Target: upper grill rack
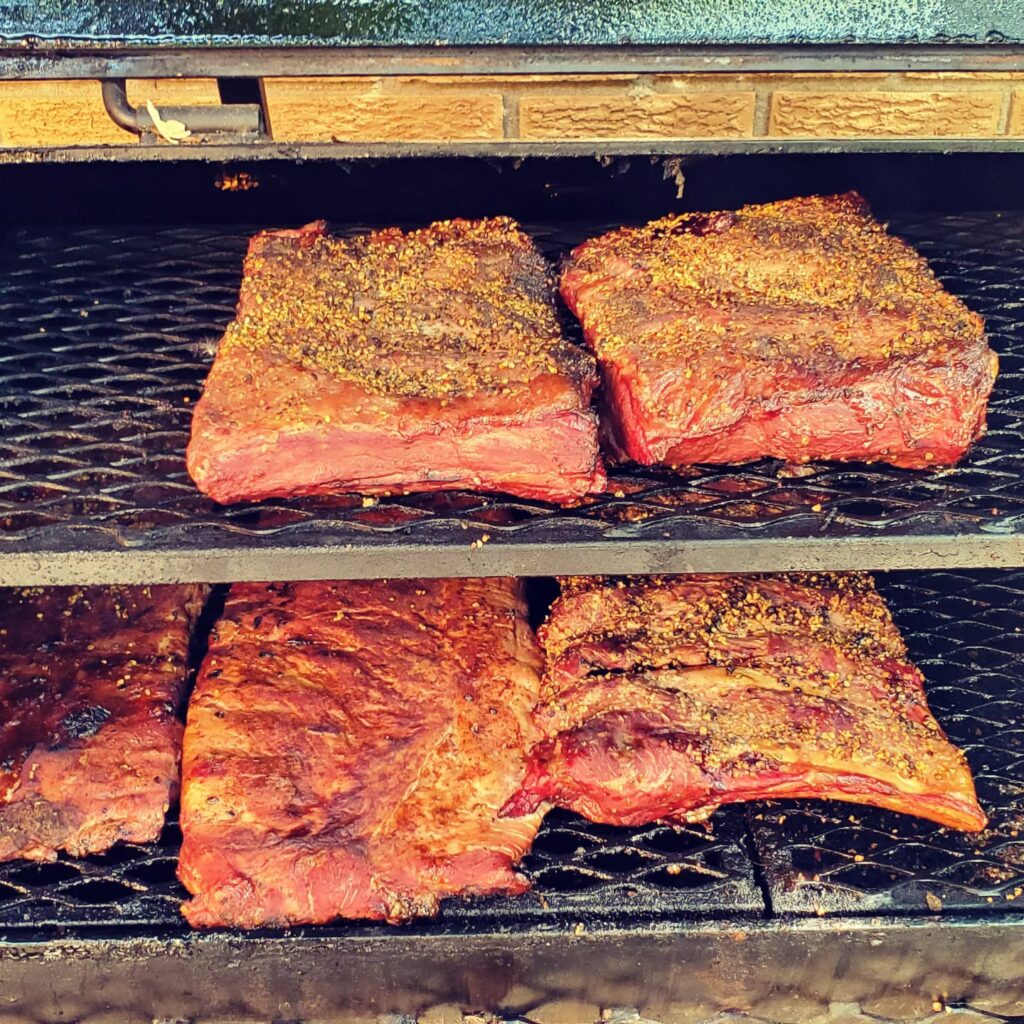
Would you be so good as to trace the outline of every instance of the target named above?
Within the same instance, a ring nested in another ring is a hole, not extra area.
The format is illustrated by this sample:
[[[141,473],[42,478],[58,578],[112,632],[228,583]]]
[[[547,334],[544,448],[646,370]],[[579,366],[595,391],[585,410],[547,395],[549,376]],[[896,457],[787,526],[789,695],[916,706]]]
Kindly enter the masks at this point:
[[[560,810],[549,814],[523,867],[535,889],[521,898],[445,903],[439,920],[416,924],[417,929],[463,931],[479,928],[537,928],[560,921],[626,926],[642,921],[693,919],[750,919],[781,914],[811,914],[1012,915],[1024,895],[1024,569],[1020,571],[897,573],[879,583],[909,644],[910,656],[927,675],[929,701],[952,740],[965,750],[991,823],[984,833],[969,836],[895,814],[856,805],[811,802],[741,806],[716,812],[709,826],[617,828],[595,825]],[[177,907],[186,894],[174,877],[180,833],[172,821],[157,844],[120,846],[103,856],[40,865],[21,861],[0,864],[0,936],[49,935],[54,928],[118,927],[137,931],[186,931]],[[339,923],[335,928],[341,935],[396,934],[385,925]]]
[[[5,239],[0,308],[0,585],[294,578],[735,570],[1024,564],[1024,308],[1018,299],[1024,272],[1024,216],[992,213],[896,220],[893,227],[925,252],[948,287],[985,315],[1002,364],[985,437],[957,469],[923,473],[876,466],[819,464],[792,470],[770,460],[743,467],[694,468],[680,475],[656,470],[615,473],[608,494],[568,511],[533,502],[461,492],[393,498],[367,506],[360,497],[276,501],[219,508],[196,492],[182,463],[192,409],[221,332],[233,313],[248,230],[229,228],[18,230]],[[593,223],[528,226],[551,259],[608,225]]]

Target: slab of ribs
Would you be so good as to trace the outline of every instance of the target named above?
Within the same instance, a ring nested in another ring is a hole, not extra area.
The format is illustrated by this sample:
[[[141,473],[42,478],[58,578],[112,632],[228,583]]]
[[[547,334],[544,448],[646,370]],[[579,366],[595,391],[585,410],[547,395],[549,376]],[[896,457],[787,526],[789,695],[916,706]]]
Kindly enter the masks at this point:
[[[190,632],[203,604],[206,588],[198,586],[1,589],[0,597],[0,859],[54,860],[60,850],[77,857],[103,852],[118,841],[147,842],[160,834],[169,805],[177,798],[182,725],[178,716],[187,678]]]
[[[873,219],[863,198],[849,195],[800,198],[721,213],[672,215],[639,228],[621,228],[577,247],[561,277],[561,294],[578,317],[603,373],[605,427],[620,454],[642,464],[742,463],[768,455],[796,463],[817,459],[879,461],[913,469],[956,463],[984,429],[987,402],[997,370],[997,358],[986,342],[983,320],[942,287],[919,254]]]
[[[182,908],[193,926],[257,926],[323,922],[336,917],[400,920],[436,912],[440,899],[461,894],[517,894],[529,886],[513,867],[532,845],[541,817],[500,818],[497,813],[524,780],[526,751],[538,737],[530,715],[539,693],[540,652],[527,621],[519,582],[507,579],[235,584],[204,660],[190,705],[184,745],[179,876],[194,898]]]
[[[568,579],[540,634],[548,665],[537,720],[547,737],[532,751],[527,779],[504,813],[531,813],[543,806],[563,806],[601,823],[635,825],[657,820],[699,821],[726,803],[773,798],[820,798],[864,803],[923,817],[954,828],[975,832],[986,825],[965,757],[948,740],[927,706],[921,673],[908,661],[905,645],[869,576],[819,574],[766,577],[739,575],[612,579],[596,577]]]
[[[389,229],[353,237],[333,237],[320,222],[298,230],[262,232],[250,240],[237,312],[221,342],[194,415],[186,464],[199,489],[221,504],[272,497],[339,493],[389,494],[467,488],[566,503],[605,486],[590,395],[597,378],[591,354],[564,339],[556,311],[554,280],[534,244],[511,219],[500,218],[478,221],[446,221],[410,233]]]

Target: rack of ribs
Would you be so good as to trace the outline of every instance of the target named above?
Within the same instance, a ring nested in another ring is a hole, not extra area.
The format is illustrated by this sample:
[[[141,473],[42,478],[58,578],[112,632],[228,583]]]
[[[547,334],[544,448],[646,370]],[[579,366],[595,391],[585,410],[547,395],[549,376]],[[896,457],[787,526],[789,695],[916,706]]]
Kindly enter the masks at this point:
[[[561,294],[580,320],[603,373],[607,431],[620,454],[641,464],[741,463],[769,455],[795,463],[819,459],[877,461],[915,469],[956,463],[984,429],[987,403],[997,371],[997,358],[986,342],[983,320],[942,287],[921,256],[873,219],[864,200],[855,193],[747,206],[735,212],[672,215],[639,228],[622,228],[578,246],[561,275]]]
[[[0,859],[55,860],[59,850],[78,857],[103,852],[118,841],[147,842],[159,836],[169,806],[177,797],[182,725],[178,717],[187,679],[190,635],[207,590],[200,586],[119,587],[4,589],[0,591]]]
[[[927,706],[921,673],[908,661],[905,645],[871,579],[864,575],[721,576],[568,579],[540,634],[548,665],[537,719],[546,736],[531,752],[527,780],[503,811],[508,814],[530,813],[545,805],[563,806],[601,823],[636,825],[656,820],[699,821],[727,803],[773,798],[822,798],[869,804],[926,818],[954,828],[977,832],[986,825],[965,757],[948,740]]]
[[[508,218],[445,222],[407,233],[391,228],[353,237],[333,237],[321,221],[297,230],[263,232],[250,240],[236,316],[222,339],[194,415],[186,465],[199,489],[220,503],[275,497],[342,493],[387,494],[467,488],[566,503],[605,486],[590,395],[597,377],[591,354],[564,339],[556,310],[554,279],[533,242]]]
[[[517,581],[505,579],[235,584],[217,625],[190,703],[184,745],[179,876],[194,898],[182,908],[191,925],[243,927],[324,922],[337,917],[397,920],[436,913],[440,900],[453,895],[521,894],[529,885],[514,869],[539,829],[540,815],[500,819],[498,812],[524,779],[526,751],[538,737],[530,715],[539,693],[540,656]]]

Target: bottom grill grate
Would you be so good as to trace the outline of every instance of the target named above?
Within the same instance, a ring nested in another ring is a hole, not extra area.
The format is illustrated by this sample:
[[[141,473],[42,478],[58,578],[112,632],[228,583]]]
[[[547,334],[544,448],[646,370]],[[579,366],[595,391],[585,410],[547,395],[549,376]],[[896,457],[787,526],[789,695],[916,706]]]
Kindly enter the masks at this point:
[[[562,811],[550,813],[524,866],[535,890],[520,898],[447,903],[438,922],[420,922],[417,930],[518,926],[530,928],[555,920],[628,924],[651,919],[757,917],[774,915],[913,913],[939,915],[951,911],[996,915],[1024,908],[1024,570],[1020,571],[899,573],[878,580],[910,647],[911,656],[924,670],[934,711],[954,741],[966,751],[991,822],[984,834],[968,836],[895,814],[847,804],[781,803],[732,808],[717,813],[709,826],[621,828],[595,825]],[[158,844],[120,846],[105,856],[43,864],[16,862],[0,866],[0,928],[10,937],[97,926],[187,932],[176,908],[185,894],[174,876],[180,831],[170,822]],[[388,926],[343,924],[335,928],[365,934]]]

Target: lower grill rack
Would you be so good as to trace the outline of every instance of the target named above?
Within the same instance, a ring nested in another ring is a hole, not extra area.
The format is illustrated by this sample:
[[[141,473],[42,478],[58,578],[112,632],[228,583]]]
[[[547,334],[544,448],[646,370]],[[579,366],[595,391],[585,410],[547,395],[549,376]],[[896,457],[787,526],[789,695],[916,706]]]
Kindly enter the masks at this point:
[[[879,577],[879,584],[909,645],[910,657],[926,672],[930,704],[953,741],[966,751],[990,825],[981,835],[962,834],[905,816],[851,804],[803,802],[739,806],[720,810],[707,825],[619,828],[597,825],[564,811],[550,812],[523,867],[534,890],[521,898],[447,902],[438,922],[417,924],[422,932],[491,926],[532,929],[551,923],[590,922],[619,926],[684,918],[726,920],[791,915],[904,914],[934,917],[963,912],[998,917],[1024,908],[1024,570],[1016,571],[903,573]],[[186,894],[174,878],[180,831],[172,821],[157,844],[123,845],[102,856],[44,864],[17,862],[0,865],[0,928],[39,936],[54,928],[119,927],[131,932],[157,928],[188,935],[176,908]],[[342,924],[339,933],[391,934],[387,926]]]
[[[940,721],[969,757],[991,825],[979,836],[967,836],[886,812],[844,804],[767,804],[725,809],[704,826],[599,827],[565,812],[550,813],[524,866],[535,890],[515,900],[448,901],[439,917],[398,928],[364,922],[253,933],[190,933],[177,912],[184,893],[173,877],[180,834],[172,822],[156,845],[118,847],[106,856],[36,865],[20,862],[0,865],[0,1001],[0,1011],[42,1021],[89,1019],[89,1014],[117,1010],[119,1020],[345,1020],[380,1013],[412,1017],[437,1004],[529,1017],[533,1008],[576,1001],[602,1008],[629,1007],[653,1021],[700,1021],[728,1009],[786,1022],[824,1018],[830,1007],[865,1008],[878,1020],[927,1016],[930,1006],[966,1001],[995,1013],[1024,1013],[1024,769],[1024,571],[894,573],[878,579],[909,645],[911,658],[926,671],[930,701]]]
[[[909,646],[911,659],[925,672],[929,703],[953,742],[968,754],[980,802],[989,815],[989,827],[979,835],[960,834],[910,817],[843,804],[783,803],[748,811],[748,821],[773,911],[784,913],[938,913],[953,910],[992,914],[1015,910],[1024,896],[1024,571],[980,574],[958,573],[892,574],[877,581]]]

